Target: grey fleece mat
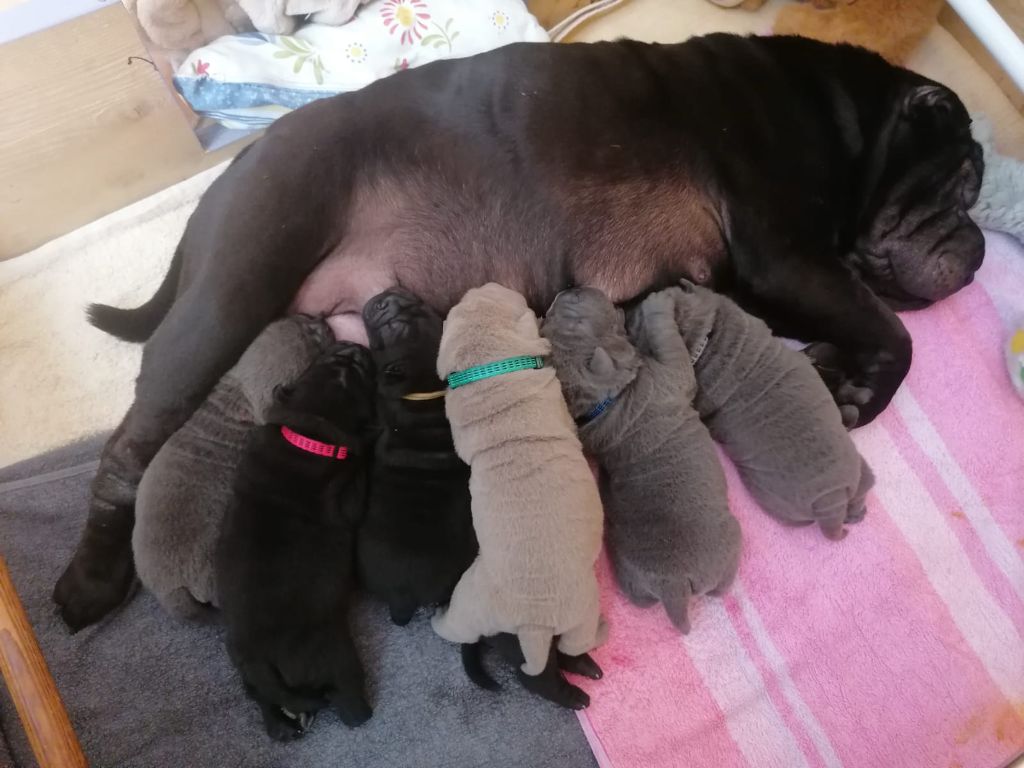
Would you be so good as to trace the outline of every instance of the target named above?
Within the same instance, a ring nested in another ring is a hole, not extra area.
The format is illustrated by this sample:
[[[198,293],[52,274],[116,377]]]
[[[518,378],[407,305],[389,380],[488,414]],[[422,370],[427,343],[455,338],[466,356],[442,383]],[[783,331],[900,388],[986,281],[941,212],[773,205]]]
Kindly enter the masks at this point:
[[[50,600],[51,589],[76,544],[86,511],[88,488],[103,439],[95,438],[0,471],[0,547],[93,768],[283,768],[287,767],[418,768],[591,768],[596,765],[574,715],[522,692],[504,669],[494,671],[505,687],[498,695],[475,688],[462,673],[457,648],[439,639],[422,616],[404,629],[391,625],[381,605],[361,604],[352,619],[367,675],[373,719],[361,728],[349,731],[332,713],[321,713],[310,733],[294,744],[277,745],[264,734],[256,707],[247,701],[223,648],[220,627],[181,624],[161,612],[152,596],[140,590],[125,607],[100,625],[69,636]],[[9,699],[0,693],[0,721],[18,766],[34,765]]]

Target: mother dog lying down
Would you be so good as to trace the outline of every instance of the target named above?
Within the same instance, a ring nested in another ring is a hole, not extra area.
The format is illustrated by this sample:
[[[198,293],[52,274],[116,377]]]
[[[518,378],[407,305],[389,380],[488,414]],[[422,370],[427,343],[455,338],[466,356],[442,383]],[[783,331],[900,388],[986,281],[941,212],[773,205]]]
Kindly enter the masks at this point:
[[[829,385],[863,424],[886,406],[910,366],[911,340],[891,308],[924,307],[969,283],[983,256],[983,237],[965,213],[978,196],[981,150],[970,137],[968,114],[952,91],[859,49],[784,37],[746,38],[717,34],[669,46],[626,41],[570,45],[524,44],[398,73],[355,93],[318,101],[279,120],[210,187],[190,219],[166,278],[150,302],[136,310],[92,309],[97,327],[146,344],[134,403],[103,451],[83,539],[53,594],[72,630],[94,622],[121,603],[133,579],[130,543],[136,487],[145,465],[265,325],[289,309],[328,317],[339,339],[364,339],[359,311],[367,298],[397,283],[443,313],[469,289],[494,280],[525,295],[535,311],[542,312],[561,288],[592,285],[620,303],[684,278],[726,292],[781,334],[813,341],[830,350]]]

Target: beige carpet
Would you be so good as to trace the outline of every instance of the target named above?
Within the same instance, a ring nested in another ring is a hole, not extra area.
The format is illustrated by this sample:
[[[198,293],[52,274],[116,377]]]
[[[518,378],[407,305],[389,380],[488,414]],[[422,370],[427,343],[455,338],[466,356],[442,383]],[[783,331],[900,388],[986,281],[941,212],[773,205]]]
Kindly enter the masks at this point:
[[[111,339],[85,324],[83,309],[92,300],[130,307],[146,299],[157,286],[187,218],[200,194],[220,171],[219,166],[13,260],[0,264],[0,467],[95,431],[112,428],[130,403],[141,348]],[[770,29],[772,16],[781,0],[776,0],[756,14],[718,9],[704,0],[628,0],[571,31],[568,41],[590,41],[623,37],[668,42],[711,31],[764,32]],[[993,82],[948,33],[937,27],[912,61],[913,67],[958,89],[970,108],[990,116],[1002,151],[1024,158],[1024,122]]]

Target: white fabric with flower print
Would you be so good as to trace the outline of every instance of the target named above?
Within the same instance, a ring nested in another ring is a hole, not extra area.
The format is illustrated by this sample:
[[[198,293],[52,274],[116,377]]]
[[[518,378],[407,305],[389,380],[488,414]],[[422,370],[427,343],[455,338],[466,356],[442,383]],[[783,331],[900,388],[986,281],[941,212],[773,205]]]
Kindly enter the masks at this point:
[[[291,36],[250,33],[226,36],[192,52],[177,71],[173,84],[195,112],[212,118],[230,128],[255,128],[265,126],[281,115],[316,99],[356,90],[398,70],[417,66],[440,59],[468,56],[518,41],[547,42],[550,38],[521,0],[374,0],[361,7],[352,20],[341,26],[307,24]]]

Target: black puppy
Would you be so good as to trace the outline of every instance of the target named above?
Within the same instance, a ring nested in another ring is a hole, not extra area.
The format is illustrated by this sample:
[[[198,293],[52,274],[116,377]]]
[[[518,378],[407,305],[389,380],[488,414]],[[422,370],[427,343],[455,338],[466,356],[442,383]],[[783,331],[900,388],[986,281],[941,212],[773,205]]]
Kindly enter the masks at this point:
[[[404,626],[419,607],[447,603],[459,578],[479,551],[470,516],[469,467],[456,455],[445,411],[445,389],[436,372],[436,360],[442,329],[442,318],[414,295],[396,288],[373,297],[364,307],[363,316],[377,373],[377,405],[381,431],[375,446],[368,511],[357,537],[357,574],[365,591],[387,602],[393,622]]]
[[[301,736],[315,711],[331,704],[345,724],[356,727],[372,715],[363,693],[363,672],[349,630],[347,617],[353,578],[353,531],[366,502],[367,461],[363,435],[372,416],[373,387],[370,358],[361,346],[341,342],[323,353],[290,388],[279,388],[265,425],[253,430],[238,470],[233,501],[225,517],[216,557],[219,596],[227,631],[227,646],[232,661],[240,671],[246,691],[260,707],[268,734],[279,741]]]
[[[590,698],[584,691],[568,682],[561,672],[566,671],[596,680],[603,676],[603,672],[587,653],[572,657],[557,650],[556,643],[552,643],[546,668],[537,676],[526,675],[521,668],[525,660],[517,636],[509,633],[502,633],[482,638],[476,643],[462,645],[462,663],[467,676],[479,686],[488,690],[498,690],[501,686],[483,669],[482,654],[485,647],[495,648],[504,661],[515,668],[517,677],[524,688],[560,706],[575,710],[585,709],[590,703]]]

